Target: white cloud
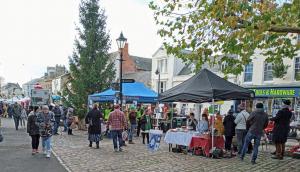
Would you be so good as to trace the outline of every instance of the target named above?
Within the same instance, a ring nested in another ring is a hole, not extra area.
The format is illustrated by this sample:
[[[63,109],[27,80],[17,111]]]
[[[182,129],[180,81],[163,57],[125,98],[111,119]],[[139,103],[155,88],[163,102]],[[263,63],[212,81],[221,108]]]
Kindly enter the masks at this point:
[[[68,65],[68,56],[72,54],[73,46],[75,35],[75,22],[78,23],[78,10],[79,0],[0,0],[0,21],[1,25],[0,32],[0,76],[4,77],[6,82],[18,82],[21,84],[33,78],[40,77],[45,71],[47,66],[53,66],[56,64],[61,64]],[[154,23],[152,12],[148,7],[148,1],[138,0],[100,0],[100,5],[106,10],[108,29],[110,33],[112,41],[112,46],[111,51],[115,51],[117,48],[115,40],[123,30],[124,35],[128,38],[130,54],[142,56],[151,58],[151,56],[161,44],[161,40],[156,33],[157,28]]]

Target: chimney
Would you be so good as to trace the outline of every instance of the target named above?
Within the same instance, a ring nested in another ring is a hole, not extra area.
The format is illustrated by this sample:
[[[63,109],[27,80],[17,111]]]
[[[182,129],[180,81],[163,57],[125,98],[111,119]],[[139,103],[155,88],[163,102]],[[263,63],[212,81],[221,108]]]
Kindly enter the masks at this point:
[[[123,51],[122,54],[123,52],[123,57],[128,57],[129,56],[128,47],[128,43],[125,43],[125,45],[123,49]]]

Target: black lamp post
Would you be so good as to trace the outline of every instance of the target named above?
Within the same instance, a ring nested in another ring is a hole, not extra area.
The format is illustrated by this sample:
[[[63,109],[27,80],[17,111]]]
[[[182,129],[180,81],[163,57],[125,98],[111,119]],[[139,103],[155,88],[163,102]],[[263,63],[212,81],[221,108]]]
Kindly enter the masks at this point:
[[[123,50],[127,41],[127,37],[126,39],[121,31],[119,38],[116,39],[117,44],[119,49],[120,55],[120,60],[119,58],[120,64],[120,78],[119,76],[120,82],[119,80],[120,88],[120,96],[119,94],[120,100],[120,107],[122,110],[122,99],[123,95],[122,90],[122,70],[123,54]]]
[[[158,75],[158,85],[157,89],[158,97],[158,104],[159,106],[159,102],[160,88],[160,72],[158,68],[157,69],[155,72],[156,75]]]

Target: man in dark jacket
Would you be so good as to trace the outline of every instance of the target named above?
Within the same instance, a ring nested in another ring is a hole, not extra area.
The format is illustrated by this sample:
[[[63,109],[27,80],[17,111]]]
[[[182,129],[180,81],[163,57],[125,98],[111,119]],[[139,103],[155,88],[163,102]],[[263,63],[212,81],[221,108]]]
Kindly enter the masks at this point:
[[[131,110],[129,114],[129,120],[130,124],[128,137],[129,143],[130,144],[134,144],[133,139],[133,134],[137,126],[137,113],[134,107],[131,107]]]
[[[54,130],[53,129],[54,135],[58,135],[58,130],[60,123],[61,116],[62,116],[60,108],[57,103],[56,105],[55,103],[55,105],[52,110],[52,111],[55,115],[55,119]]]
[[[15,128],[17,131],[19,126],[21,115],[21,107],[16,101],[15,103],[12,107],[12,114],[15,124]]]
[[[227,116],[225,116],[223,123],[224,127],[225,143],[225,150],[229,152],[231,152],[231,146],[233,137],[235,134],[235,127],[236,125],[234,121],[235,119],[233,115],[233,111],[231,110],[229,110]]]
[[[284,155],[285,148],[285,144],[287,140],[288,132],[289,134],[290,124],[290,120],[292,116],[292,112],[289,109],[290,104],[291,104],[290,100],[284,100],[283,102],[284,104],[281,110],[278,111],[275,117],[271,118],[270,120],[275,122],[274,128],[273,131],[273,137],[272,139],[275,144],[276,150],[276,155],[271,158],[275,159],[279,159],[282,160]]]
[[[260,144],[261,137],[263,134],[263,130],[267,127],[268,123],[268,115],[264,112],[263,105],[262,103],[257,103],[256,106],[256,110],[251,113],[247,121],[247,125],[248,131],[246,136],[245,139],[242,151],[240,156],[241,160],[243,160],[246,152],[247,152],[248,146],[252,139],[254,139],[254,146],[252,158],[251,162],[252,164],[256,164],[255,160],[256,161],[258,153],[258,148]]]

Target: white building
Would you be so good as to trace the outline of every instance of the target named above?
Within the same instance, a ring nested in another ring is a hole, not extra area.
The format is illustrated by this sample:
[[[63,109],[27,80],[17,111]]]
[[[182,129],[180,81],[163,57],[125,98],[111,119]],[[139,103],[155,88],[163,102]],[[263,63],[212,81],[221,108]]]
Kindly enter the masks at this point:
[[[292,100],[293,106],[300,114],[300,52],[298,52],[298,56],[292,59],[287,58],[283,59],[284,64],[289,66],[287,73],[283,78],[274,78],[273,73],[272,64],[266,62],[266,58],[260,54],[258,49],[252,58],[252,62],[244,67],[244,71],[238,76],[229,75],[228,80],[229,81],[255,91],[256,97],[254,101],[246,102],[248,110],[253,109],[254,105],[257,101],[264,103],[266,111],[271,114],[273,109],[275,109],[279,107],[283,98],[287,98]],[[179,84],[193,76],[195,67],[191,64],[187,65],[180,59],[177,58],[173,55],[168,55],[162,46],[152,55],[152,71],[151,75],[152,87],[155,91],[159,89],[160,93]],[[189,104],[179,103],[176,108],[179,110],[183,107],[187,107],[186,113],[193,110],[197,115],[199,108],[193,104]],[[221,68],[226,67],[226,64],[221,64],[210,68],[208,65],[203,65],[203,68],[208,68],[216,74],[222,77]],[[222,102],[219,108],[221,114],[225,114],[233,103],[232,101]],[[158,75],[155,74],[158,68],[160,72],[160,83],[158,83]],[[202,110],[210,105],[206,103],[202,105]],[[300,43],[300,35],[298,35],[298,40],[294,40],[292,41]],[[189,53],[189,51],[184,51],[181,53]]]
[[[25,97],[31,97],[31,90],[35,89],[34,88],[34,84],[35,85],[43,80],[41,79],[43,78],[36,78],[38,79],[34,79],[22,85],[23,93]]]
[[[162,46],[152,55],[152,72],[151,77],[152,85],[152,89],[157,91],[157,92],[161,93],[183,82],[188,79],[194,75],[195,66],[192,64],[185,64],[182,60],[178,58],[173,55],[167,54],[166,50]],[[190,112],[195,112],[196,115],[199,115],[200,105],[192,103],[176,103],[176,107],[178,112],[187,114]],[[223,105],[217,107],[221,114],[226,114],[232,104],[232,101],[220,102],[218,103]],[[222,77],[224,75],[220,72],[221,66],[208,67],[210,66],[204,64],[203,68],[207,68]],[[237,82],[237,78],[233,76],[229,76],[229,81],[233,82]],[[202,103],[201,110],[210,106],[210,103]],[[160,83],[159,80],[159,76],[155,73],[158,69],[160,72]],[[181,53],[191,53],[188,51],[184,51]]]
[[[56,95],[60,95],[62,93],[63,89],[65,86],[65,85],[67,82],[70,76],[70,75],[71,74],[67,73],[65,74],[64,74],[53,79],[52,82],[52,94]]]
[[[300,51],[295,58],[291,59],[287,58],[283,59],[285,65],[289,65],[286,75],[282,78],[275,78],[273,75],[272,64],[267,62],[266,63],[266,58],[260,55],[254,55],[250,64],[245,66],[245,69],[238,78],[240,85],[244,87],[253,89],[257,97],[255,103],[258,101],[264,103],[266,111],[272,114],[273,110],[271,109],[277,109],[280,107],[282,99],[291,99],[293,105],[297,110],[299,107],[300,85]]]

